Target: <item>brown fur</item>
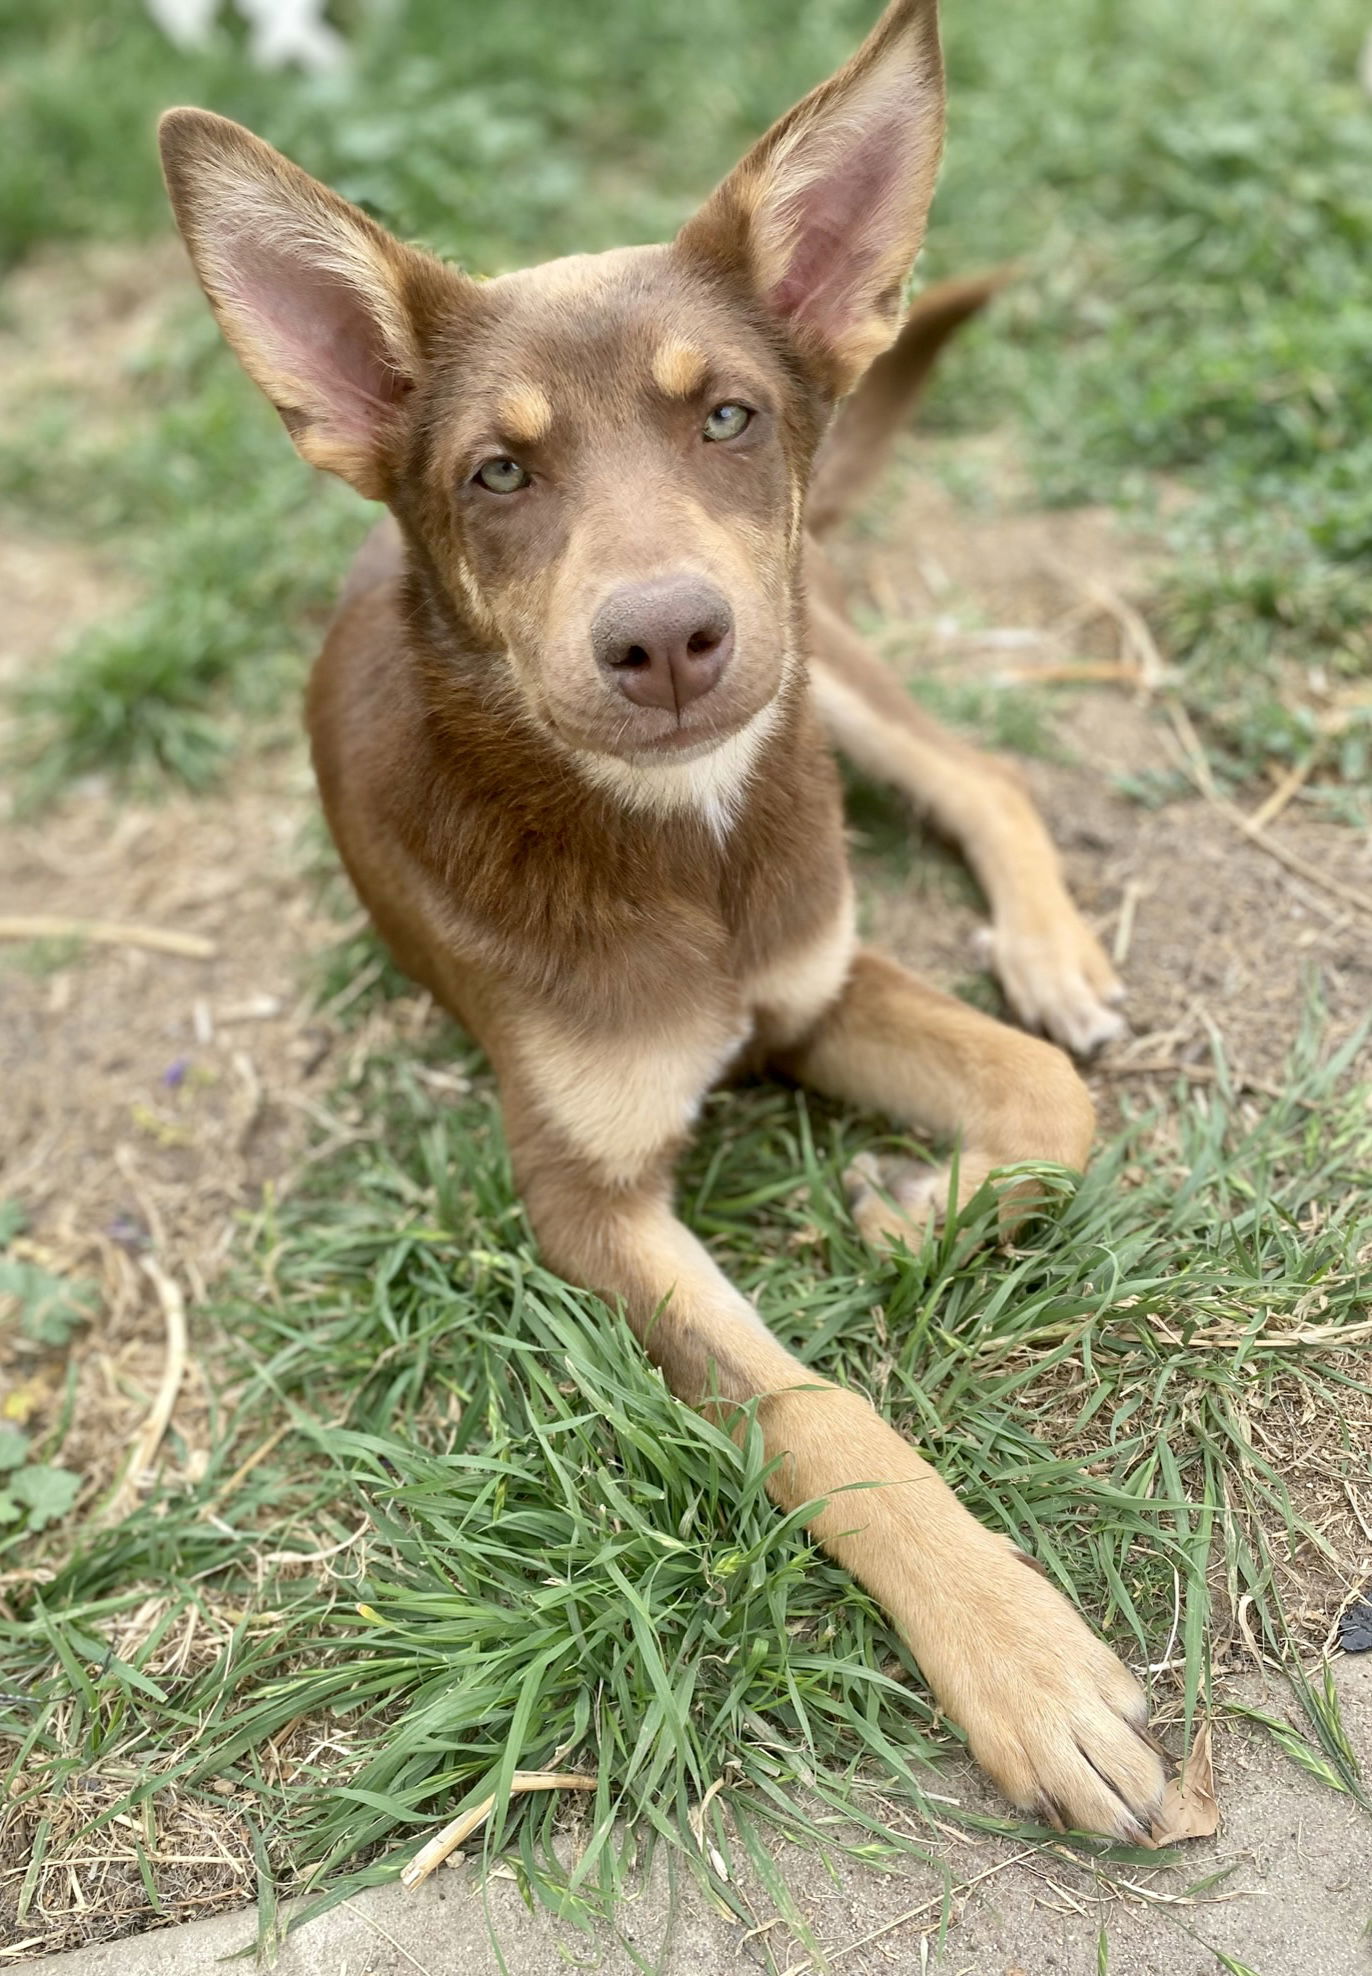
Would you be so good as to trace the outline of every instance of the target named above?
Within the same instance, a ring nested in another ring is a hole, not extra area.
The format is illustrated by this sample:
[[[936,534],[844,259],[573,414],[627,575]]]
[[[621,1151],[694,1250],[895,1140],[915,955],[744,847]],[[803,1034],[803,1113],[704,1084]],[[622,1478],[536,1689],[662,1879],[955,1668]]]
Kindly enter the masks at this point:
[[[886,464],[892,431],[899,426],[922,389],[944,344],[1006,284],[1013,270],[1001,268],[984,274],[942,282],[924,291],[906,317],[895,342],[869,366],[858,391],[845,405],[844,414],[827,433],[808,488],[806,510],[807,531],[817,541],[847,516]]]
[[[934,292],[898,334],[897,293],[920,240],[943,126],[933,0],[897,0],[853,60],[769,132],[671,246],[580,257],[480,285],[397,243],[246,133],[200,112],[172,112],[163,129],[168,185],[197,269],[232,345],[278,407],[298,448],[392,508],[358,559],[310,683],[308,717],[321,796],[348,873],[397,959],[482,1041],[498,1075],[516,1178],[547,1264],[616,1301],[677,1394],[729,1421],[754,1401],[783,1506],[823,1501],[813,1532],[884,1603],[988,1772],[1013,1799],[1053,1820],[1143,1839],[1162,1784],[1137,1684],[1040,1573],[972,1518],[928,1465],[859,1397],[814,1376],[788,1354],[673,1213],[671,1171],[705,1091],[733,1065],[754,1060],[958,1143],[962,1194],[1007,1161],[1085,1161],[1093,1123],[1086,1090],[1059,1049],[981,1017],[855,944],[838,784],[819,717],[865,766],[896,781],[964,845],[991,898],[1006,977],[1045,1028],[1089,1043],[1114,980],[1063,891],[1052,849],[1014,775],[935,730],[861,647],[802,513],[810,485],[826,524],[870,473],[872,446],[917,389],[939,344],[994,284]],[[611,665],[592,646],[602,602],[657,593],[681,572],[728,605],[732,654],[715,684],[688,703],[632,702]],[[859,1218],[881,1238],[946,1206],[948,1175],[925,1175],[893,1205],[868,1190]],[[720,404],[750,407],[752,422],[718,443],[705,424]],[[877,360],[835,424],[834,403]]]

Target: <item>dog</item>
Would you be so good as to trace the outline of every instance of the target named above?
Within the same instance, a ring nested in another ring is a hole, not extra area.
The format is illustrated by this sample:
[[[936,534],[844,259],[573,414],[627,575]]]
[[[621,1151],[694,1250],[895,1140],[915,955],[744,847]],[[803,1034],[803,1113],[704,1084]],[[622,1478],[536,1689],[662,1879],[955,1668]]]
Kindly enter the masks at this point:
[[[196,272],[231,347],[279,412],[300,455],[391,510],[355,563],[308,688],[308,721],[321,796],[342,861],[390,952],[482,1045],[497,1076],[515,1179],[545,1263],[620,1308],[676,1396],[735,1426],[755,1416],[781,1507],[817,1506],[810,1531],[881,1602],[985,1772],[1014,1804],[1054,1825],[1147,1843],[1165,1781],[1140,1685],[1026,1555],[982,1525],[869,1403],[792,1358],[672,1210],[672,1172],[704,1097],[727,1072],[752,1064],[958,1145],[952,1167],[857,1204],[867,1234],[915,1239],[1002,1167],[1026,1160],[1083,1166],[1094,1134],[1093,1103],[1068,1057],[1117,1032],[1119,983],[1069,900],[1049,838],[1015,775],[932,725],[854,634],[820,541],[867,475],[943,339],[987,297],[988,282],[933,289],[903,322],[902,296],[921,241],[942,146],[944,90],[934,0],[894,0],[856,55],[770,129],[669,244],[580,255],[482,282],[403,244],[241,127],[194,108],[167,112],[160,139],[170,200]],[[825,733],[862,768],[898,784],[965,852],[992,905],[995,959],[1011,1005],[1036,1036],[978,1014],[857,941],[838,780]]]

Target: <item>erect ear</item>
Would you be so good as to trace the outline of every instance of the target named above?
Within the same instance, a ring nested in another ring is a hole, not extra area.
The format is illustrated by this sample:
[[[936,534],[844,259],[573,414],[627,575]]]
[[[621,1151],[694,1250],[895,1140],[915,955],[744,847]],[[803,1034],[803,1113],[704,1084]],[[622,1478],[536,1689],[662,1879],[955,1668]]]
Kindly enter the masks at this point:
[[[921,243],[942,144],[944,121],[943,79],[935,0],[894,0],[853,59],[782,118],[730,174],[678,237],[682,250],[744,278],[835,394],[846,392],[898,331],[904,282]]]
[[[197,274],[228,341],[247,371],[276,407],[304,459],[339,475],[369,498],[385,498],[398,409],[421,373],[424,325],[456,300],[464,277],[402,244],[241,126],[196,108],[165,113],[158,128],[161,157],[175,216]]]

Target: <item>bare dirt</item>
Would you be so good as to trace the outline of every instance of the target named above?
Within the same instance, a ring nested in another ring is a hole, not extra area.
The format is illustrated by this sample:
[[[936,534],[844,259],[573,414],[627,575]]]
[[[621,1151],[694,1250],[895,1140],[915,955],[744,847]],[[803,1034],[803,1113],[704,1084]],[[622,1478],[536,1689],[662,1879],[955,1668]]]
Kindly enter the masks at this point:
[[[1188,1072],[1203,1080],[1218,1039],[1240,1083],[1277,1085],[1317,980],[1326,1007],[1330,1045],[1346,1037],[1372,1010],[1372,836],[1317,817],[1298,800],[1286,807],[1256,843],[1231,821],[1225,805],[1200,794],[1152,810],[1120,792],[1121,782],[1196,772],[1186,725],[1177,728],[1166,697],[1133,684],[1129,622],[1147,587],[1147,548],[1127,538],[1108,511],[970,513],[926,473],[914,472],[882,513],[877,544],[849,545],[843,558],[854,598],[883,613],[887,657],[908,673],[998,688],[1058,680],[1051,734],[1056,758],[1022,763],[1059,847],[1076,898],[1123,968],[1132,1035],[1091,1069],[1108,1116],[1120,1087]],[[974,970],[974,935],[983,917],[972,899],[952,897],[937,868],[899,894],[882,885],[869,900],[872,935],[947,984]],[[993,440],[980,445],[1013,494],[1014,470]],[[1089,675],[1113,669],[1119,683],[1089,683]],[[1245,799],[1251,814],[1270,792],[1260,788]]]
[[[347,1052],[375,1046],[376,1027],[351,1037],[311,988],[311,966],[342,930],[322,900],[312,789],[300,742],[237,763],[218,793],[136,802],[97,778],[0,838],[0,914],[125,921],[203,937],[213,954],[193,960],[128,945],[0,944],[0,1196],[23,1200],[32,1258],[99,1283],[102,1307],[74,1355],[75,1425],[64,1458],[83,1472],[87,1508],[105,1496],[150,1405],[165,1355],[162,1307],[141,1261],[150,1255],[188,1291],[194,1313],[266,1185],[287,1186],[311,1151],[365,1127],[328,1109]],[[1206,1081],[1218,1036],[1239,1080],[1258,1092],[1276,1088],[1318,973],[1334,1039],[1350,1032],[1372,1005],[1372,918],[1372,845],[1353,831],[1318,819],[1297,796],[1255,844],[1204,794],[1151,811],[1117,793],[1116,777],[1185,764],[1186,738],[1133,678],[1127,607],[1147,578],[1142,556],[1104,513],[970,515],[931,479],[916,473],[846,560],[856,593],[909,633],[908,664],[994,683],[1012,669],[1087,667],[1105,679],[1065,686],[1053,724],[1060,757],[1027,764],[1081,902],[1124,963],[1133,1033],[1091,1072],[1105,1112],[1179,1074]],[[67,546],[14,536],[0,546],[0,679],[42,666],[81,623],[128,600],[117,570]],[[1091,1901],[1070,1889],[1049,1922],[1040,1869],[1008,1868],[951,1937],[938,1967],[1031,1975],[1096,1966],[1079,1918]],[[966,890],[916,869],[908,887],[868,886],[873,934],[945,986],[968,977],[978,910]],[[102,320],[117,340],[147,334],[165,262],[112,265],[105,317],[85,279],[28,298],[51,324],[41,362],[80,367]],[[150,1923],[131,1851],[115,1874],[57,1873],[20,1958]],[[164,1833],[201,1871],[167,1876],[163,1922],[249,1899],[253,1877],[245,1833]],[[4,1414],[41,1429],[59,1406],[67,1369],[0,1334]],[[1233,1742],[1226,1806],[1240,1835],[1261,1804],[1299,1830],[1312,1788],[1286,1766],[1257,1765],[1250,1792]],[[202,1337],[194,1345],[164,1458],[194,1468],[208,1430]],[[1212,1964],[1154,1944],[1153,1919],[1126,1916],[1113,1969],[1180,1971]],[[1261,1976],[1355,1966],[1348,1960],[1300,1961],[1301,1928],[1271,1933]],[[845,1929],[890,1910],[885,1894],[844,1881]],[[887,1961],[856,1950],[846,1968],[909,1967],[928,1931],[915,1930]],[[1368,1570],[1367,1524],[1352,1514],[1341,1527],[1348,1571]],[[393,1031],[427,1020],[419,997],[368,1019]],[[0,1885],[13,1892],[24,1865],[7,1862]],[[1358,1717],[1363,1756],[1372,1762],[1366,1708]],[[1274,1863],[1287,1841],[1263,1838]]]
[[[582,1943],[579,1953],[605,1976],[632,1976],[647,1957],[668,1976],[730,1976],[762,1969],[770,1945],[787,1976],[816,1976],[825,1966],[845,1976],[1113,1976],[1208,1976],[1225,1967],[1236,1976],[1365,1976],[1369,1917],[1364,1816],[1353,1803],[1298,1772],[1267,1742],[1243,1730],[1229,1731],[1218,1781],[1227,1816],[1220,1834],[1189,1847],[1182,1868],[1108,1868],[1103,1878],[1065,1847],[1040,1850],[1030,1859],[997,1841],[959,1834],[938,1869],[902,1861],[889,1875],[842,1864],[831,1877],[796,1855],[784,1860],[826,1964],[818,1962],[775,1930],[750,1931],[712,1907],[680,1871],[672,1887],[663,1856],[621,1918],[628,1944]],[[544,1976],[570,1959],[567,1938],[543,1910],[529,1907],[508,1868],[486,1877],[459,1856],[412,1894],[398,1885],[369,1889],[290,1939],[276,1966],[280,1976]],[[252,1945],[255,1916],[226,1914],[199,1926],[78,1951],[51,1963],[53,1976],[191,1976]],[[1359,1747],[1372,1749],[1372,1665],[1366,1657],[1338,1669],[1345,1718]],[[971,1771],[946,1777],[942,1786],[968,1803],[984,1802]],[[1250,1683],[1251,1700],[1274,1699]]]

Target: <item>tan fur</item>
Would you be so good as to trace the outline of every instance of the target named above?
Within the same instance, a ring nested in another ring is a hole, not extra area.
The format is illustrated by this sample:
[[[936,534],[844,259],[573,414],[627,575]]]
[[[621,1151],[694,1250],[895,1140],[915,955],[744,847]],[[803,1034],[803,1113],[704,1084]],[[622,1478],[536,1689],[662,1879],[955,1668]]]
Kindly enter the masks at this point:
[[[783,953],[769,966],[745,977],[742,996],[770,1050],[780,1050],[797,1042],[813,1028],[838,997],[850,973],[857,947],[855,904],[851,884],[845,889],[829,924],[796,947]]]
[[[668,396],[687,398],[700,389],[708,369],[708,361],[703,352],[693,345],[673,340],[662,343],[654,353],[652,361],[652,376],[661,391]]]
[[[497,420],[510,441],[517,444],[534,444],[547,437],[553,423],[553,408],[546,393],[538,385],[522,384],[510,388],[500,400],[496,410]]]
[[[1123,1033],[1123,1021],[1113,1008],[1123,990],[1099,943],[1084,925],[1068,895],[1053,844],[1018,776],[1005,765],[959,741],[921,712],[871,656],[851,626],[811,591],[812,692],[827,730],[837,746],[866,772],[901,787],[931,821],[962,848],[987,895],[992,910],[994,957],[1008,996],[1022,1020],[1085,1053]]]
[[[814,1535],[891,1612],[944,1706],[967,1728],[974,1755],[1014,1800],[1050,1822],[1146,1837],[1146,1812],[1162,1782],[1156,1754],[1143,1735],[1144,1701],[1132,1677],[1028,1560],[970,1516],[940,1477],[862,1398],[818,1376],[782,1350],[699,1245],[672,1217],[658,1182],[627,1198],[588,1191],[585,1180],[516,1143],[515,1162],[544,1254],[564,1273],[622,1298],[627,1316],[676,1391],[730,1425],[737,1403],[755,1401],[767,1460],[779,1459],[768,1490],[785,1511],[828,1499],[809,1527]]]
[[[852,133],[870,130],[903,152],[904,177],[860,217],[862,229],[879,247],[849,294],[846,319],[814,334],[808,354],[824,367],[831,389],[840,394],[850,389],[877,356],[891,345],[900,327],[899,302],[905,278],[921,243],[943,142],[943,74],[934,7],[917,0],[894,0],[871,35],[846,65],[778,122],[725,181],[682,236],[697,245],[721,236],[741,238],[755,285],[765,292],[784,286],[797,242],[799,210],[806,194],[830,178]]]
[[[844,991],[784,1063],[802,1082],[958,1144],[958,1199],[964,1203],[996,1168],[1024,1161],[1048,1161],[1079,1170],[1088,1157],[1094,1130],[1094,1110],[1088,1093],[1067,1058],[1053,1046],[1013,1031],[927,986],[890,959],[864,950],[850,968]],[[907,1228],[943,1212],[949,1204],[951,1169],[929,1175],[907,1207]],[[1025,1211],[1022,1193],[1009,1203],[1012,1220]]]
[[[920,393],[946,341],[993,298],[1010,280],[1013,269],[1003,267],[975,276],[947,280],[921,292],[910,309],[893,345],[875,360],[863,377],[860,391],[846,403],[842,415],[829,430],[816,462],[806,498],[807,525],[812,536],[821,539],[852,511],[858,498],[872,485],[886,465],[892,431],[900,426]]]
[[[498,1077],[514,1173],[545,1262],[618,1305],[675,1392],[736,1431],[749,1407],[761,1426],[774,1498],[789,1511],[817,1501],[813,1534],[883,1602],[986,1770],[1015,1801],[1051,1821],[1144,1842],[1163,1782],[1136,1682],[1043,1576],[968,1513],[928,1463],[861,1397],[815,1375],[789,1354],[672,1210],[672,1166],[708,1088],[737,1062],[773,1068],[957,1147],[962,1197],[1007,1162],[1084,1162],[1093,1130],[1090,1097],[1059,1049],[993,1022],[856,944],[839,790],[819,718],[860,764],[895,781],[963,844],[992,904],[999,961],[1021,1011],[1071,1041],[1096,1039],[1114,979],[1064,893],[1052,848],[1015,776],[934,728],[869,656],[843,616],[840,586],[801,526],[817,457],[827,516],[870,473],[869,436],[890,427],[967,298],[919,311],[834,425],[835,401],[898,331],[900,284],[920,240],[943,124],[934,0],[896,0],[853,60],[774,127],[670,246],[584,256],[477,284],[399,245],[246,132],[197,112],[175,112],[163,128],[167,177],[188,247],[229,340],[281,411],[300,450],[386,500],[395,517],[364,548],[311,679],[307,711],[321,796],[346,869],[396,958],[481,1040]],[[707,690],[671,707],[621,690],[643,651],[595,648],[603,601],[678,580],[728,601],[729,659]],[[948,1205],[948,1171],[861,1190],[859,1218],[875,1237],[907,1236]],[[756,415],[727,446],[711,442],[692,396],[707,376]],[[522,433],[536,452],[525,488],[501,497],[477,479],[481,461]]]
[[[513,1041],[540,1114],[568,1146],[604,1179],[616,1185],[636,1182],[648,1165],[682,1146],[706,1093],[742,1048],[750,1032],[737,1003],[701,1012],[696,1018],[624,1034],[569,1030],[548,1019],[533,1015],[512,1027]]]
[[[174,110],[162,117],[159,133],[169,193],[202,284],[229,342],[245,368],[280,413],[298,450],[310,464],[340,476],[369,498],[385,498],[390,480],[376,441],[339,426],[287,346],[250,321],[240,267],[246,249],[286,265],[309,266],[359,297],[383,368],[403,388],[422,368],[421,325],[430,312],[450,306],[464,279],[429,257],[401,245],[363,214],[240,127],[206,112]]]

